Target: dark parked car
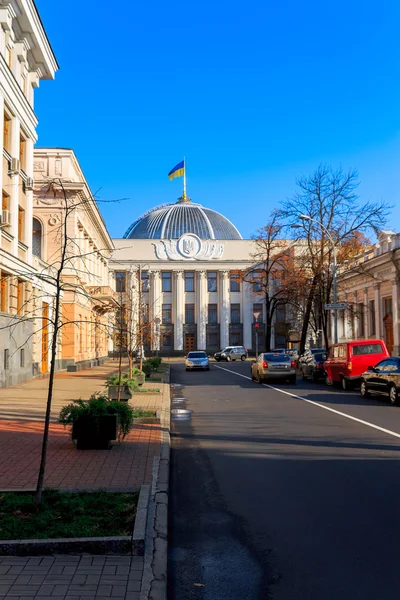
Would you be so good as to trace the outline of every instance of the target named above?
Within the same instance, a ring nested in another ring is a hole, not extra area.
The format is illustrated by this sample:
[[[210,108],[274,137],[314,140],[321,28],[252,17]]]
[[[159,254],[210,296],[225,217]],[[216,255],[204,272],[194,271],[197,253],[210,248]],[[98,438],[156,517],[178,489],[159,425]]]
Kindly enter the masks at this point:
[[[303,355],[304,359],[299,366],[302,376],[303,380],[309,378],[315,381],[325,378],[325,374],[324,363],[327,358],[326,352],[322,353],[319,353]]]
[[[362,374],[360,390],[361,396],[368,397],[372,394],[383,395],[388,395],[392,405],[398,403],[398,397],[400,390],[400,358],[396,357],[391,357],[380,361],[376,366],[369,366],[367,371]]]

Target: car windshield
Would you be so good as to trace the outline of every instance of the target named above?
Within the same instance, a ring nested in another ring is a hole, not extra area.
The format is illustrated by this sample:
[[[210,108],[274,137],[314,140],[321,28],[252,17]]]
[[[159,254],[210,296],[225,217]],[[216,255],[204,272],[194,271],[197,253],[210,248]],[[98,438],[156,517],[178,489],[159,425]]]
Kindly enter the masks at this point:
[[[188,358],[192,359],[197,358],[206,358],[207,356],[205,352],[191,352],[188,354]]]
[[[290,357],[286,354],[281,353],[279,354],[266,353],[265,355],[264,353],[264,359],[268,362],[281,362],[285,360],[289,361]]]

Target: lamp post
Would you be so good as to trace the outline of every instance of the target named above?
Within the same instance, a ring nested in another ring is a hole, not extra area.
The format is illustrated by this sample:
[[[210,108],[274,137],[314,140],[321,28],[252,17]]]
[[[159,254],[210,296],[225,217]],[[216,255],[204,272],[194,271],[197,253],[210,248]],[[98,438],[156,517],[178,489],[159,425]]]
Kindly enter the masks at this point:
[[[337,260],[336,245],[334,240],[326,227],[319,221],[307,215],[299,215],[299,219],[303,221],[310,221],[314,222],[319,225],[326,234],[332,245],[333,257],[333,302],[335,306],[337,303]],[[334,308],[334,343],[336,344],[338,341],[338,317],[337,308]],[[294,226],[297,227],[297,225]]]

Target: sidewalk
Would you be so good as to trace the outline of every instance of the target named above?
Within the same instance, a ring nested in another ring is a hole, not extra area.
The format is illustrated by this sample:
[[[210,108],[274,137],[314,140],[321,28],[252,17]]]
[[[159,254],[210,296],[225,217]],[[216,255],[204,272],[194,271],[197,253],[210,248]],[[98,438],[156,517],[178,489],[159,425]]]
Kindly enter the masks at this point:
[[[93,489],[97,488],[120,489],[139,489],[141,485],[151,483],[154,458],[159,455],[161,435],[160,424],[135,425],[122,444],[115,443],[111,451],[77,451],[71,441],[69,430],[57,423],[59,411],[63,405],[79,397],[88,398],[93,392],[103,390],[106,377],[117,369],[117,362],[111,360],[101,366],[75,373],[60,373],[56,375],[52,408],[45,486],[62,489]],[[32,489],[36,484],[40,458],[48,379],[44,378],[9,388],[0,389],[0,490],[21,489]],[[144,395],[146,407],[153,406],[156,410],[164,395]],[[149,384],[164,390],[165,384]]]

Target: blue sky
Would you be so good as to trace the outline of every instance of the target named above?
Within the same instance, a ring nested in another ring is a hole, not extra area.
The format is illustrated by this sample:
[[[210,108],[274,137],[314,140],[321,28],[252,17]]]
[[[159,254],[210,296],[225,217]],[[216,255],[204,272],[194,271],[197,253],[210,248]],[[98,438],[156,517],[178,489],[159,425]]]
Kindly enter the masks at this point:
[[[174,202],[182,191],[181,179],[169,181],[166,174],[185,154],[187,158],[188,192],[194,201],[218,210],[233,221],[245,238],[266,222],[270,210],[295,191],[296,178],[313,171],[322,162],[358,169],[361,183],[359,190],[362,200],[384,200],[396,205],[389,226],[400,232],[400,47],[398,43],[400,4],[397,0],[328,2],[288,0],[279,2],[257,0],[246,4],[237,0],[189,0],[132,2],[123,0],[114,5],[102,0],[86,0],[79,5],[51,0],[35,0],[60,66],[55,81],[43,82],[36,94],[35,107],[39,120],[39,146],[73,147],[93,191],[103,200],[129,198],[120,204],[100,204],[112,237],[121,237],[130,223],[143,212],[163,202]]]

